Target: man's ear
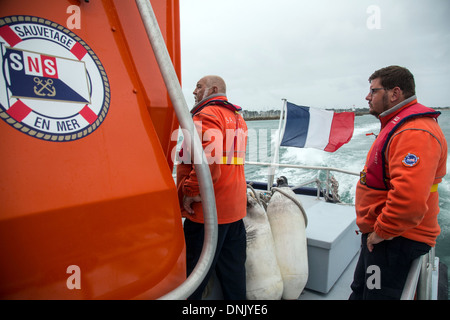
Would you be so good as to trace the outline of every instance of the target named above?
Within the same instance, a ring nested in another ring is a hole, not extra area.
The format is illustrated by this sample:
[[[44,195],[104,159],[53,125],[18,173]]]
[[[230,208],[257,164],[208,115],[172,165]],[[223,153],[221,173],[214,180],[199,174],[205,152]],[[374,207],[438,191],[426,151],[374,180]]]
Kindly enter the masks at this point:
[[[392,92],[391,101],[394,102],[398,101],[399,102],[403,100],[404,100],[403,92],[400,87],[394,87],[392,90]]]

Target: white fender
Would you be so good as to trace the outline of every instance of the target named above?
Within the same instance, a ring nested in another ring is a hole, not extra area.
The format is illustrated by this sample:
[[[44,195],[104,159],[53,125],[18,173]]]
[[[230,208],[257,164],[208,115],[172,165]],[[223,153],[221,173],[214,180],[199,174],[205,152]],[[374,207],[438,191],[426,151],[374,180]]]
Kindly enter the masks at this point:
[[[307,220],[301,205],[295,197],[294,192],[288,187],[282,187],[287,185],[287,179],[281,176],[277,181],[279,187],[273,189],[273,194],[267,207],[267,213],[271,228],[275,245],[276,256],[283,280],[283,299],[298,299],[305,286],[308,279],[308,264],[307,249],[306,228]],[[290,199],[293,198],[297,203]]]
[[[247,215],[243,220],[247,234],[247,256],[245,265],[246,269],[247,300],[277,300],[281,299],[283,288],[283,283],[279,267],[278,266],[275,251],[274,243],[268,219],[265,210],[259,202],[251,195],[247,194]]]

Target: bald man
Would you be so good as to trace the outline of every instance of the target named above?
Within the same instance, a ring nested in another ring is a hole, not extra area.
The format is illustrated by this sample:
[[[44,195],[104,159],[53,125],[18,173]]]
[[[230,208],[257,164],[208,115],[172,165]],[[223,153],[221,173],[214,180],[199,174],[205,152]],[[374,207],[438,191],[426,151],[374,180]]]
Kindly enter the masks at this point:
[[[205,76],[197,82],[196,88],[193,93],[194,95],[196,105],[197,104],[204,99],[216,94],[221,94],[225,96],[226,94],[226,85],[224,81],[221,77],[215,76]]]
[[[214,269],[221,283],[224,298],[230,300],[246,300],[246,280],[245,271],[246,249],[246,231],[242,220],[246,213],[246,183],[244,169],[245,155],[247,140],[247,126],[240,113],[241,108],[228,102],[226,95],[226,83],[220,76],[205,76],[198,81],[193,93],[197,104],[190,110],[200,136],[210,168],[214,189],[216,203],[218,224],[218,241],[216,253],[210,270],[204,281],[189,299],[201,299],[203,291]],[[186,137],[179,154],[179,162],[177,166],[177,187],[182,215],[186,218],[184,228],[186,244],[187,274],[191,273],[198,262],[203,245],[204,231],[204,220],[198,181],[194,166],[191,162]]]

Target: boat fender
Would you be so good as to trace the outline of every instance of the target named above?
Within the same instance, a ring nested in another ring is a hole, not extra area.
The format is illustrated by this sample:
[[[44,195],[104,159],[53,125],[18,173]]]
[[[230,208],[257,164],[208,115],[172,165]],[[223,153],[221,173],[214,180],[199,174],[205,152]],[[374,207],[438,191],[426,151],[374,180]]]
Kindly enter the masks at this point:
[[[253,195],[247,192],[247,214],[243,221],[246,229],[247,237],[247,257],[245,265],[246,269],[247,300],[277,300],[281,299],[283,288],[283,283],[279,267],[278,266],[276,257],[274,243],[267,215],[257,195],[254,191]]]
[[[270,224],[275,245],[275,251],[279,268],[283,279],[283,292],[282,299],[297,299],[300,295],[304,288],[308,279],[308,263],[307,250],[306,227],[307,221],[305,212],[300,202],[296,199],[294,193],[287,184],[287,178],[283,176],[277,179],[277,187],[272,189],[273,193],[271,198],[267,207],[267,215]]]

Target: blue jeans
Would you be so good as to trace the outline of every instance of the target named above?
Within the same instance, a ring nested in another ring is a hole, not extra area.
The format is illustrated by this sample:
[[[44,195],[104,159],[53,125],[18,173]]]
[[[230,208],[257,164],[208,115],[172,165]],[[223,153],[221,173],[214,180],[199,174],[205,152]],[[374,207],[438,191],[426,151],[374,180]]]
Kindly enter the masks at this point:
[[[246,251],[246,234],[245,227],[242,220],[227,224],[222,224],[218,225],[218,240],[216,252],[210,269],[207,275],[201,284],[196,290],[188,299],[191,300],[197,300],[201,299],[203,290],[206,286],[211,275],[214,269],[221,284],[224,299],[229,300],[246,300],[246,273],[245,269]],[[187,275],[189,276],[198,262],[203,245],[204,233],[204,225],[200,223],[196,223],[186,219],[184,223],[184,229],[186,245],[186,259]]]

